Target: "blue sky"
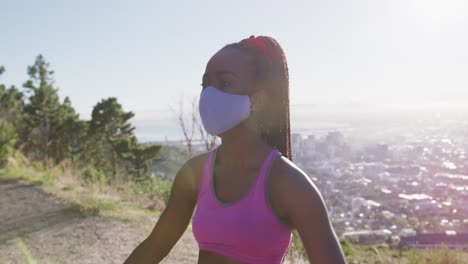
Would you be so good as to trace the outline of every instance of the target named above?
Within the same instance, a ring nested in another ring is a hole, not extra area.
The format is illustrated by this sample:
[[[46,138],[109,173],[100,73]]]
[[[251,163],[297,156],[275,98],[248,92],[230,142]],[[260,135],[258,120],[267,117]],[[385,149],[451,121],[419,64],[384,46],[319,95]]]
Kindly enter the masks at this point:
[[[169,105],[176,103],[180,97],[191,98],[198,96],[203,72],[208,59],[225,44],[238,41],[250,35],[268,35],[277,39],[284,49],[289,63],[292,104],[335,104],[339,105],[384,103],[399,104],[462,104],[468,101],[468,6],[464,0],[386,0],[274,1],[43,1],[0,1],[0,21],[2,26],[0,44],[0,64],[7,69],[0,82],[20,86],[27,79],[26,70],[39,53],[43,54],[56,72],[55,79],[61,97],[69,96],[74,106],[83,118],[88,118],[92,108],[101,98],[116,96],[126,109],[134,111],[137,119],[154,118],[168,113]]]

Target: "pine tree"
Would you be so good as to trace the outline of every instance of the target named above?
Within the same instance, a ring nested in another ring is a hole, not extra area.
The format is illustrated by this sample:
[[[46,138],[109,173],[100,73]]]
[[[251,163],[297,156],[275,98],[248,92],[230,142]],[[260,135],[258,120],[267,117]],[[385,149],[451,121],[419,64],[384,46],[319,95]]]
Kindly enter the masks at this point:
[[[105,159],[108,153],[110,157],[112,174],[115,181],[118,181],[118,170],[119,156],[117,144],[123,140],[133,137],[133,132],[135,128],[131,125],[130,120],[134,115],[132,112],[125,112],[116,98],[113,97],[101,100],[93,109],[92,114],[92,118],[90,122],[90,136],[96,144],[93,148],[95,153],[99,156],[96,161],[101,163]]]
[[[29,79],[24,85],[26,92],[29,96],[24,108],[24,120],[25,126],[24,133],[21,133],[23,142],[25,142],[25,150],[35,158],[43,161],[47,167],[53,163],[57,163],[65,159],[69,159],[73,160],[73,155],[77,152],[78,143],[83,137],[83,130],[85,126],[73,108],[68,97],[61,104],[58,94],[58,89],[54,87],[54,73],[50,68],[49,64],[42,55],[38,55],[33,65],[28,68]]]
[[[4,120],[8,122],[13,125],[18,134],[21,129],[22,125],[23,109],[24,106],[23,95],[14,85],[9,88],[8,89],[4,84],[0,84],[0,120]],[[5,72],[5,68],[2,66],[0,66],[0,76]]]
[[[59,99],[57,91],[54,87],[53,71],[49,70],[50,65],[41,54],[36,57],[34,65],[28,67],[28,74],[30,78],[24,85],[26,92],[30,94],[28,101],[24,108],[25,110],[25,122],[27,131],[25,140],[28,144],[26,150],[33,154],[35,158],[42,160],[46,166],[50,166],[50,154],[51,146],[55,138],[56,123],[59,118],[57,115],[60,105]]]
[[[154,144],[144,144],[138,143],[136,137],[132,137],[128,139],[120,140],[117,145],[118,152],[123,160],[128,161],[129,165],[127,166],[127,170],[130,175],[132,175],[135,181],[141,181],[151,177],[151,173],[153,168],[153,162],[159,160],[158,154],[162,146]]]
[[[79,116],[71,105],[70,98],[66,97],[63,102],[58,108],[57,117],[56,141],[52,144],[53,148],[51,150],[55,161],[58,162],[61,160],[68,159],[74,164],[80,152],[84,150],[87,129],[86,122],[79,119]]]
[[[16,142],[17,136],[15,125],[10,121],[15,121],[17,105],[19,109],[21,99],[20,95],[17,99],[16,92],[17,90],[13,87],[7,90],[4,84],[0,84],[0,166],[2,166],[6,158],[12,154],[14,150],[14,146]],[[5,68],[2,66],[0,66],[0,76],[5,72]]]

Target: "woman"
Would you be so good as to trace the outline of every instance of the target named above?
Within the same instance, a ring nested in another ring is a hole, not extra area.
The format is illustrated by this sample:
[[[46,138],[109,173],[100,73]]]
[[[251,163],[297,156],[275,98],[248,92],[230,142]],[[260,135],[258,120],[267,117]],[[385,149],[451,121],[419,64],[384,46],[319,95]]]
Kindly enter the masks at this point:
[[[291,240],[291,231],[297,229],[311,263],[345,263],[345,259],[329,219],[327,210],[321,195],[308,176],[292,162],[290,140],[289,109],[289,83],[287,63],[282,49],[273,38],[261,36],[257,37],[252,36],[237,43],[229,44],[216,53],[209,61],[204,74],[199,105],[202,122],[207,132],[220,137],[223,143],[214,150],[191,159],[180,169],[175,178],[167,206],[150,235],[133,252],[125,263],[158,263],[167,255],[186,229],[193,215],[193,232],[200,248],[198,263],[228,264],[241,263],[281,263]]]

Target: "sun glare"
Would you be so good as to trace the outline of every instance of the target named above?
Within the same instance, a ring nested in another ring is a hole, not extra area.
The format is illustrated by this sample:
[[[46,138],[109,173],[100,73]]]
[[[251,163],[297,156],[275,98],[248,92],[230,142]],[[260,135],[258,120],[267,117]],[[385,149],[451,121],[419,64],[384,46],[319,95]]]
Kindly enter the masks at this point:
[[[467,2],[463,0],[411,0],[413,1],[408,1],[412,17],[416,20],[416,22],[422,23],[439,24],[453,24],[459,22],[460,19],[464,19],[467,6]]]

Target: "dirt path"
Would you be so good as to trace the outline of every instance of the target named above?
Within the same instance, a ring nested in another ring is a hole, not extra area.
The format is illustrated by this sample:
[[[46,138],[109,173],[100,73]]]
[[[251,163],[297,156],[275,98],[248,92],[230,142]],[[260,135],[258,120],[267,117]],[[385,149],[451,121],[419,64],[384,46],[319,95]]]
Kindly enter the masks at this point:
[[[117,263],[122,263],[131,252],[149,233],[133,224],[111,218],[98,216],[84,217],[64,201],[43,191],[40,186],[32,184],[22,184],[16,181],[0,179],[0,264],[21,263]],[[173,249],[170,254],[162,263],[196,263],[198,255],[198,250],[191,232],[186,232]],[[157,219],[146,219],[146,227],[152,227]]]

